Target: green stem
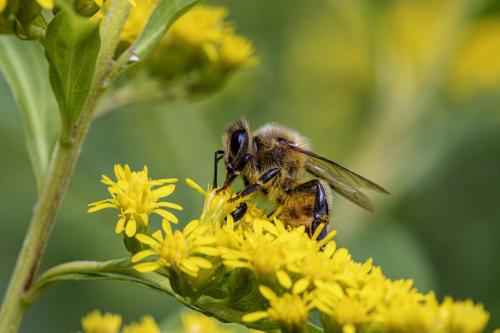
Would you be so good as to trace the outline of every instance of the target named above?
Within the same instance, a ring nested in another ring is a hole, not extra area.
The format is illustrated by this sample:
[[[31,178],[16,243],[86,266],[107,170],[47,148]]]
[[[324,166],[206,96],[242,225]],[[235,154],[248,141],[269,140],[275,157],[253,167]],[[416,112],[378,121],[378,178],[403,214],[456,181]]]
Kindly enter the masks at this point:
[[[101,29],[101,47],[96,64],[96,70],[90,92],[79,118],[72,129],[70,140],[61,140],[56,148],[47,172],[47,176],[41,189],[39,197],[34,209],[34,213],[21,250],[18,256],[17,262],[9,283],[0,312],[0,332],[17,332],[24,313],[29,304],[23,301],[23,294],[29,291],[39,266],[46,244],[51,232],[60,204],[78,157],[90,124],[97,101],[106,84],[106,77],[110,67],[119,38],[130,9],[128,0],[113,1],[109,12],[103,22]]]

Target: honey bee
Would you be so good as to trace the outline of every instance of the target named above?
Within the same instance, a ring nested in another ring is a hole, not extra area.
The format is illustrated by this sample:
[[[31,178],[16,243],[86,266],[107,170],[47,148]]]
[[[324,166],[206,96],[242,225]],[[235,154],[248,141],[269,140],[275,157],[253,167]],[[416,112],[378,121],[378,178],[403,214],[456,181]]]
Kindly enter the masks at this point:
[[[323,226],[317,238],[323,239],[327,233],[333,199],[331,189],[363,208],[374,212],[373,202],[360,190],[367,189],[386,194],[390,193],[381,186],[327,158],[321,156],[311,151],[308,139],[295,131],[274,123],[266,124],[252,134],[247,121],[243,119],[230,124],[223,137],[224,150],[216,150],[214,158],[214,175],[213,186],[217,189],[217,166],[220,159],[224,159],[226,177],[223,186],[217,190],[222,191],[229,187],[238,176],[242,177],[246,187],[230,200],[235,201],[256,192],[261,192],[272,202],[281,207],[281,219],[291,227],[305,226],[306,231],[311,237],[322,224]],[[248,208],[243,201],[232,214],[235,221],[240,220]]]

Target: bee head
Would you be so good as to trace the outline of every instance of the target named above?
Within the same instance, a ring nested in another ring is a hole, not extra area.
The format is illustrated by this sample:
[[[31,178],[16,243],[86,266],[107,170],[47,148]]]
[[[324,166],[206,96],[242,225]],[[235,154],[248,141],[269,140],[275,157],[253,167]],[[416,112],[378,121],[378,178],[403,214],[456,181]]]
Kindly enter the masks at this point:
[[[240,171],[248,161],[249,157],[250,133],[248,123],[243,119],[235,122],[228,127],[223,138],[225,157],[225,163],[226,169],[229,173],[233,173],[236,171]]]

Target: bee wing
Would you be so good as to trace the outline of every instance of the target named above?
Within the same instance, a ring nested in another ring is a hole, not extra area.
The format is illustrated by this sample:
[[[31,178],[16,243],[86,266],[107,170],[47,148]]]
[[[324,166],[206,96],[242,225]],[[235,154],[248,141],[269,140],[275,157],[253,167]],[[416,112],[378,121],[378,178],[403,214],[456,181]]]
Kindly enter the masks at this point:
[[[356,204],[370,211],[374,211],[373,205],[368,197],[359,190],[362,189],[369,189],[380,193],[389,194],[391,193],[381,186],[354,172],[329,159],[323,157],[315,153],[293,145],[289,145],[291,149],[309,156],[306,165],[306,170],[314,175],[327,181],[334,190]]]

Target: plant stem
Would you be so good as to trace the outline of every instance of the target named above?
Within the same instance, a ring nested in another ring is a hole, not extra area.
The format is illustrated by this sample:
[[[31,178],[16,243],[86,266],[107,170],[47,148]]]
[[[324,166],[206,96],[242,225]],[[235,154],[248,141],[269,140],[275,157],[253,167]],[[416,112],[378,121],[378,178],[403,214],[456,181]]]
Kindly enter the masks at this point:
[[[106,85],[106,77],[110,67],[119,38],[130,9],[129,0],[118,0],[113,2],[101,26],[101,48],[96,61],[96,69],[92,85],[87,99],[79,118],[73,126],[70,140],[61,140],[56,148],[37,202],[35,206],[33,216],[15,267],[8,286],[0,312],[0,332],[4,333],[17,332],[24,313],[28,306],[23,300],[23,295],[30,289],[39,266],[41,258],[52,229],[63,196],[68,184],[92,119],[97,100]]]

